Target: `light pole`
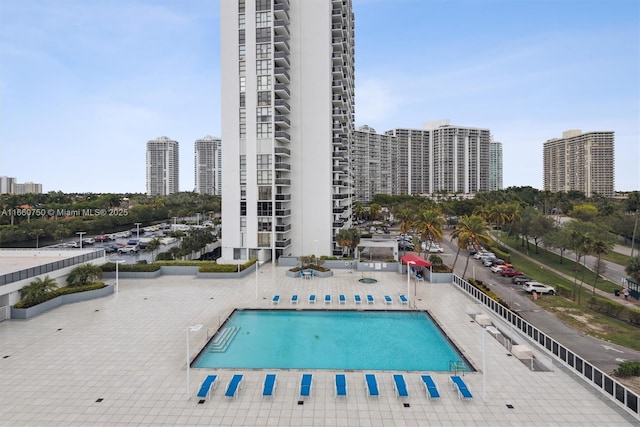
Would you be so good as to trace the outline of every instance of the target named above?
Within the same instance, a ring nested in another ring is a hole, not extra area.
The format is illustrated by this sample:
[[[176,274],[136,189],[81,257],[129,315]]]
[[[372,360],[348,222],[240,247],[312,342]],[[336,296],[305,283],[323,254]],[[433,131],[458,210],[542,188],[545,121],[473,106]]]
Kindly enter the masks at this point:
[[[486,403],[486,325],[483,325],[482,328],[483,332],[482,333],[482,352],[483,356],[482,360],[483,366],[482,385],[483,399]]]
[[[197,324],[192,326],[187,327],[187,332],[186,341],[187,343],[186,347],[187,367],[187,398],[190,399],[190,333],[195,332],[201,329],[203,325],[201,324]]]
[[[257,259],[255,264],[256,266],[255,272],[256,270],[255,283],[255,287],[256,301],[258,298],[258,278],[259,262]]]
[[[410,266],[416,263],[414,262],[416,261],[407,261],[407,297],[409,300],[409,308],[411,304],[410,297],[410,270],[411,270]]]
[[[315,248],[315,254],[316,262],[317,264],[318,256],[318,240],[316,239],[314,240]]]
[[[137,222],[139,223],[135,223],[136,227],[136,233],[137,231],[136,238],[139,242],[139,235],[140,227],[141,223]]]
[[[115,263],[116,270],[115,271],[116,276],[115,277],[115,292],[117,293],[119,289],[119,264],[127,262],[125,260],[119,259],[114,261]]]
[[[85,232],[77,232],[75,233],[79,235],[79,247],[81,250],[83,245],[82,236],[87,233]]]

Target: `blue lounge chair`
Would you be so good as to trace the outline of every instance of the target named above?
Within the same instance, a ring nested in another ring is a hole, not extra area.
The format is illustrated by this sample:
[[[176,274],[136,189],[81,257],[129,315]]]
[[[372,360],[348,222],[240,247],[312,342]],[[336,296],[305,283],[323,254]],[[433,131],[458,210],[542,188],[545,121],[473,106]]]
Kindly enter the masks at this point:
[[[384,297],[386,304],[392,304],[392,299],[389,295],[385,295]]]
[[[345,304],[346,302],[346,300],[345,295],[341,294],[339,296],[339,303],[341,304]]]
[[[217,375],[207,375],[204,380],[197,394],[197,397],[202,400],[206,400],[209,396],[211,391],[215,388],[216,384]]]
[[[457,388],[459,397],[461,399],[472,399],[473,397],[466,384],[463,379],[459,376],[450,376],[451,383],[453,388]]]
[[[279,302],[280,296],[278,295],[274,295],[272,299],[272,304],[278,304]]]
[[[398,398],[403,397],[407,397],[409,396],[405,380],[403,375],[401,374],[394,374],[393,377],[394,383],[394,387],[396,391],[396,394]]]
[[[243,378],[243,374],[234,374],[232,378],[228,384],[225,394],[226,399],[227,398],[235,398],[237,395],[240,388],[240,384]]]
[[[316,299],[316,298],[315,294],[311,294],[309,297],[309,303],[315,303]]]
[[[362,300],[361,301],[361,296],[356,294],[355,296],[354,294],[354,302],[357,304],[361,304]]]
[[[372,397],[376,396],[375,397],[379,396],[379,392],[377,380],[375,374],[365,374],[365,382],[367,389],[368,396]]]
[[[401,304],[408,304],[408,300],[406,296],[404,295],[400,295],[399,297]]]
[[[298,300],[298,296],[299,295],[295,294],[291,296],[291,304],[297,304]]]
[[[440,394],[437,385],[433,379],[430,375],[421,375],[422,384],[424,385],[425,391],[428,395],[430,399],[440,399]]]
[[[300,387],[300,397],[302,398],[306,397],[310,397],[311,393],[312,379],[312,374],[302,374],[301,378]]]
[[[324,299],[325,303],[330,304],[331,302],[331,296],[330,294],[326,294]]]
[[[347,395],[347,389],[346,376],[343,374],[336,374],[335,377],[336,397],[346,397]]]
[[[368,294],[366,297],[369,304],[373,304],[375,301],[374,297],[372,295]]]
[[[275,392],[276,384],[276,374],[266,374],[264,381],[263,388],[262,396],[265,397],[272,397]]]

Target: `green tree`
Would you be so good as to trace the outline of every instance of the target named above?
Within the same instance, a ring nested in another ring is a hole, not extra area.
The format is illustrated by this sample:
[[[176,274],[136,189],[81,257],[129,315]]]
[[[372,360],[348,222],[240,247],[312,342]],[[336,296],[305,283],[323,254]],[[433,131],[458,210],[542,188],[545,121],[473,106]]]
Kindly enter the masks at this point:
[[[602,259],[602,255],[608,253],[612,249],[614,245],[612,241],[607,241],[600,239],[594,241],[591,250],[596,256],[596,261],[594,267],[595,276],[593,286],[593,293],[595,296],[595,290],[599,279],[601,275],[605,273],[606,267],[606,263]]]
[[[77,286],[84,286],[90,283],[95,282],[102,278],[102,271],[100,267],[96,265],[88,263],[85,263],[73,269],[70,273],[67,278],[67,284],[74,287]]]
[[[433,208],[420,211],[416,220],[414,221],[413,225],[420,235],[422,241],[441,242],[443,235],[443,218],[439,210]],[[419,247],[419,254],[421,250]]]
[[[488,225],[482,217],[476,215],[472,215],[467,217],[462,217],[460,221],[460,225],[455,228],[452,234],[452,238],[457,240],[458,249],[456,255],[453,265],[454,268],[461,249],[467,250],[470,246],[478,250],[483,246],[489,246],[491,242],[491,238],[487,235]],[[462,277],[466,275],[470,256],[467,259]]]
[[[39,277],[34,280],[19,290],[22,302],[28,306],[37,304],[46,300],[47,294],[59,287],[58,286],[55,280],[46,275],[43,279]]]
[[[625,271],[636,283],[640,283],[640,255],[630,258],[626,266],[625,267]]]
[[[151,253],[151,262],[153,262],[154,256],[156,251],[160,248],[162,244],[160,239],[156,237],[149,242],[148,243],[145,249],[145,252],[147,252]]]

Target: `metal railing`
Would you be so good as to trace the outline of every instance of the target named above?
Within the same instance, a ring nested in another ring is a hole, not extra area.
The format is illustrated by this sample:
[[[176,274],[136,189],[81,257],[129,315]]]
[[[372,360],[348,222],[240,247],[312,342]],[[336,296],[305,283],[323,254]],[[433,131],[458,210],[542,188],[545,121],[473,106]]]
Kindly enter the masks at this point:
[[[601,392],[611,400],[640,420],[640,397],[628,388],[604,372],[585,360],[585,358],[566,347],[506,307],[494,300],[477,288],[455,274],[453,282],[461,290],[488,309],[494,315],[499,317],[527,336],[544,352],[561,363],[573,373]]]

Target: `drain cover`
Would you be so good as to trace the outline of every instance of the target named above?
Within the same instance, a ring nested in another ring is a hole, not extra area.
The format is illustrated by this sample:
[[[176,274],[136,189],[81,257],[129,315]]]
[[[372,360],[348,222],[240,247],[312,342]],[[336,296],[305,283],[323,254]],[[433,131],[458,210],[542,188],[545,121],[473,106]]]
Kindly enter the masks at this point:
[[[506,407],[510,409],[514,409],[514,406],[511,404],[507,404]]]
[[[403,403],[403,407],[408,408],[410,407],[410,404],[408,403]]]
[[[103,400],[103,398],[99,398],[95,401],[98,403],[102,402]]]

